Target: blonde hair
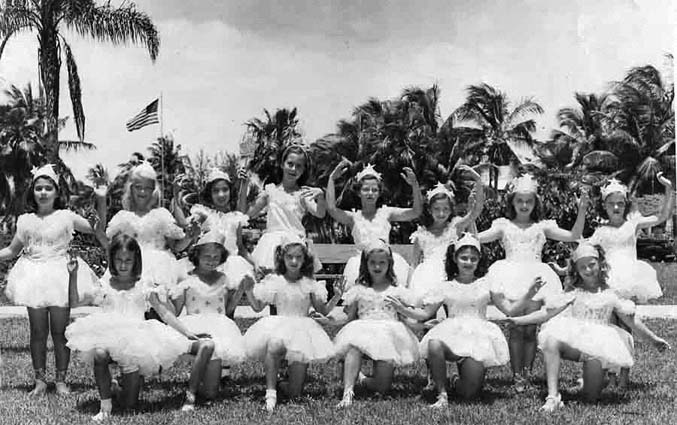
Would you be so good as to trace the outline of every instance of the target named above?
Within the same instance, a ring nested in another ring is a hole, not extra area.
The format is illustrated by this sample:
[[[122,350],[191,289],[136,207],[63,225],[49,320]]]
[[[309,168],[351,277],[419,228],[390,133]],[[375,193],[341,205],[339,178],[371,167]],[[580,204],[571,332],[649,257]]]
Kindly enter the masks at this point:
[[[132,185],[135,178],[141,179],[152,180],[154,184],[154,189],[152,195],[151,208],[157,207],[159,203],[160,195],[159,185],[157,179],[151,179],[144,177],[136,176],[132,173],[131,173],[126,183],[121,201],[123,208],[128,211],[136,211],[136,204],[133,197],[132,192]]]

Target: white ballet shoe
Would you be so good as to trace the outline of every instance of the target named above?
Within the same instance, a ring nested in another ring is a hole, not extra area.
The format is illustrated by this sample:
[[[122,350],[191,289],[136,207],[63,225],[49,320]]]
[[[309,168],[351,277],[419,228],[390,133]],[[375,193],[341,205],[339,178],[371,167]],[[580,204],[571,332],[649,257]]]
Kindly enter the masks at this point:
[[[182,412],[187,412],[194,411],[195,409],[195,405],[196,399],[195,394],[189,391],[185,391],[187,392],[185,393],[186,397],[183,405],[181,409]]]
[[[364,382],[368,377],[361,371],[359,371],[357,379],[357,383],[359,384],[363,384]]]
[[[561,394],[558,393],[556,396],[550,396],[546,397],[545,403],[540,409],[541,411],[548,412],[553,412],[565,406],[561,399]]]
[[[60,395],[67,395],[71,393],[71,391],[68,385],[64,382],[57,382],[55,383],[56,389],[56,393]]]
[[[337,404],[337,408],[344,408],[348,407],[353,404],[354,392],[351,390],[344,391],[344,392],[342,400]]]
[[[95,416],[92,416],[92,421],[99,423],[105,422],[105,421],[109,420],[111,416],[110,412],[99,411]]]
[[[265,405],[266,409],[268,412],[272,412],[275,408],[277,403],[277,394],[276,390],[272,390],[268,389],[270,390],[266,390],[265,401]]]
[[[41,396],[45,394],[47,389],[47,384],[44,380],[38,379],[35,380],[35,385],[34,389],[30,391],[28,395],[31,397],[37,397]]]
[[[430,406],[433,409],[446,409],[448,406],[448,396],[446,392],[443,392],[438,394],[436,402]]]

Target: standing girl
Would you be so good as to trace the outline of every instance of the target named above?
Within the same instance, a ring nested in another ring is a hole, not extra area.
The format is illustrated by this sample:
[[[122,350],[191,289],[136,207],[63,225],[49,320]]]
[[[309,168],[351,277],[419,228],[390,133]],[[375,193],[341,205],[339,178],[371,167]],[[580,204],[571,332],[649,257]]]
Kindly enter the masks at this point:
[[[537,277],[525,293],[517,302],[508,301],[502,295],[491,292],[487,280],[481,277],[478,268],[481,256],[480,242],[468,233],[447,249],[445,267],[449,281],[433,286],[424,297],[422,301],[424,307],[417,309],[410,308],[395,300],[391,302],[397,312],[414,319],[422,321],[433,317],[442,305],[446,305],[449,317],[437,325],[425,335],[420,344],[421,355],[427,360],[438,395],[434,408],[445,408],[448,404],[446,385],[446,361],[456,362],[459,374],[452,379],[453,389],[463,398],[476,397],[483,385],[486,367],[505,365],[509,361],[508,345],[500,328],[495,324],[488,321],[486,316],[487,306],[491,303],[507,316],[521,310],[540,288],[542,281]]]
[[[538,311],[525,316],[508,318],[511,323],[521,326],[537,324],[549,320],[538,335],[538,344],[544,355],[548,390],[546,401],[541,410],[551,412],[564,406],[558,388],[558,381],[561,359],[583,362],[583,396],[590,401],[597,401],[604,386],[605,370],[617,370],[623,367],[630,367],[633,363],[633,340],[631,335],[610,322],[614,313],[628,326],[636,332],[650,340],[660,349],[670,348],[668,343],[643,326],[637,326],[635,319],[635,305],[630,301],[622,299],[607,286],[607,272],[608,268],[602,247],[584,242],[573,252],[569,267],[571,287],[567,288],[567,293],[558,300],[552,299],[553,303]],[[570,313],[559,315],[565,310]]]
[[[263,317],[249,328],[244,336],[247,354],[250,358],[265,362],[266,378],[266,409],[271,412],[277,404],[277,379],[280,362],[284,359],[289,362],[288,372],[289,380],[279,385],[291,398],[301,394],[309,362],[328,361],[334,354],[334,347],[329,337],[319,324],[309,316],[310,305],[322,315],[326,315],[336,306],[344,290],[340,284],[334,288],[334,297],[327,302],[327,291],[324,285],[313,280],[313,259],[302,239],[291,236],[276,248],[275,261],[275,273],[268,276],[259,284],[254,287],[254,282],[250,277],[245,278],[248,299],[254,311],[261,311],[266,305],[275,304],[279,315]]]
[[[547,239],[569,242],[574,241],[581,237],[588,203],[587,193],[583,193],[580,200],[577,218],[572,230],[568,231],[560,228],[554,220],[541,220],[541,206],[537,191],[537,181],[530,175],[524,175],[514,180],[506,199],[507,209],[507,218],[499,218],[493,221],[491,228],[480,233],[478,237],[483,244],[499,239],[505,251],[506,258],[495,262],[489,269],[487,276],[492,291],[501,294],[511,301],[520,300],[536,277],[540,277],[543,282],[543,286],[533,299],[518,315],[538,310],[546,297],[561,292],[561,284],[558,276],[549,266],[541,261],[542,248]],[[528,384],[527,374],[531,371],[536,353],[536,326],[518,326],[510,328],[509,339],[510,356],[516,392],[523,392]]]
[[[410,221],[415,219],[422,213],[422,201],[419,186],[415,175],[410,168],[404,168],[401,175],[412,188],[413,196],[413,208],[398,208],[386,206],[379,206],[380,197],[382,193],[382,184],[381,175],[369,164],[356,176],[357,184],[356,189],[359,195],[361,204],[361,211],[351,212],[339,209],[336,205],[335,182],[349,167],[349,161],[343,159],[330,174],[327,189],[327,206],[329,214],[337,221],[351,228],[354,242],[360,252],[370,243],[376,240],[388,241],[391,228],[390,221]],[[409,264],[401,255],[393,253],[395,285],[407,286],[410,269]],[[347,261],[344,272],[348,288],[356,284],[360,272],[361,254],[357,253]]]
[[[358,378],[369,390],[384,393],[388,391],[392,383],[395,366],[412,364],[419,359],[418,341],[409,328],[401,321],[393,305],[402,302],[413,305],[414,298],[408,289],[395,286],[395,277],[393,267],[394,260],[390,248],[385,242],[377,240],[366,246],[361,255],[360,272],[356,285],[347,291],[344,304],[349,323],[341,329],[334,339],[337,354],[345,358],[344,373],[344,392],[339,407],[346,407],[352,404],[354,394],[353,389]],[[374,361],[373,377],[361,376],[361,362],[365,355]]]
[[[424,294],[438,283],[445,281],[446,277],[444,272],[445,254],[448,246],[453,244],[461,234],[468,230],[482,211],[484,200],[484,190],[481,183],[480,175],[466,165],[458,167],[470,173],[475,183],[476,200],[474,204],[464,217],[454,216],[454,194],[441,183],[426,193],[428,203],[423,215],[422,225],[409,237],[414,244],[414,257],[418,263],[411,276],[409,287],[420,294]]]
[[[324,195],[321,189],[304,186],[310,174],[310,158],[305,148],[299,145],[291,145],[282,151],[280,171],[281,175],[279,184],[268,183],[253,205],[247,212],[247,216],[254,217],[267,207],[267,215],[266,228],[252,253],[255,264],[265,273],[269,273],[275,269],[275,255],[277,246],[291,235],[305,240],[306,234],[302,219],[305,214],[309,213],[318,218],[324,217],[326,210]],[[245,180],[241,189],[242,193],[246,194],[249,182]],[[323,266],[317,259],[313,267],[316,272]]]
[[[110,270],[102,278],[103,284],[94,302],[102,306],[102,311],[77,319],[66,330],[69,347],[80,352],[86,362],[93,365],[95,378],[101,399],[100,410],[93,420],[102,421],[110,417],[112,409],[112,381],[109,365],[114,362],[120,367],[122,374],[122,392],[120,399],[123,408],[132,408],[137,403],[143,376],[149,376],[159,372],[160,367],[169,368],[181,354],[188,352],[197,354],[189,384],[189,391],[197,389],[213,351],[214,345],[206,334],[193,334],[171,313],[164,287],[141,282],[142,268],[141,248],[136,240],[123,233],[112,238],[109,257]],[[80,301],[76,291],[78,286],[77,263],[68,266],[71,272],[70,287],[70,299],[74,305]],[[155,320],[145,320],[144,314],[150,304],[168,326]]]
[[[223,235],[216,230],[203,235],[190,252],[189,258],[194,267],[187,278],[181,282],[171,293],[178,316],[185,306],[187,315],[178,318],[191,332],[209,334],[215,346],[214,353],[204,375],[202,387],[198,385],[187,390],[184,410],[192,410],[195,402],[196,390],[202,388],[207,399],[214,399],[218,393],[222,365],[228,366],[243,361],[245,356],[244,343],[241,333],[234,321],[228,318],[232,316],[243,291],[238,283],[232,284],[230,280],[220,269],[228,257],[228,253],[223,244]]]
[[[43,395],[47,389],[46,376],[47,338],[51,334],[54,347],[57,393],[64,394],[70,392],[65,380],[71,354],[66,344],[65,329],[70,319],[70,309],[68,295],[67,251],[75,231],[92,234],[94,230],[86,219],[65,208],[60,195],[59,180],[52,166],[48,164],[33,172],[33,178],[28,190],[27,206],[30,212],[20,215],[17,221],[16,232],[9,246],[0,251],[0,261],[22,255],[7,275],[6,295],[14,304],[27,306],[30,331],[30,352],[35,375],[35,386],[30,395]],[[83,299],[92,294],[98,283],[95,274],[82,260],[78,260],[79,265],[80,293]],[[107,244],[101,222],[96,234],[103,246]],[[97,191],[98,203],[105,203],[105,192]]]

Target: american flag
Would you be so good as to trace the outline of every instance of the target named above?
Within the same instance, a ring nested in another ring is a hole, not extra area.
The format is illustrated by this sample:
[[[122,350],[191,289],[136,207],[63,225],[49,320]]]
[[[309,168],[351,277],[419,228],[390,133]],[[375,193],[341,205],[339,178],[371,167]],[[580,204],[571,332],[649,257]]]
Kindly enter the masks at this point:
[[[144,108],[135,116],[126,123],[126,127],[128,131],[132,131],[137,130],[146,126],[159,123],[158,114],[158,109],[159,99],[156,99]]]

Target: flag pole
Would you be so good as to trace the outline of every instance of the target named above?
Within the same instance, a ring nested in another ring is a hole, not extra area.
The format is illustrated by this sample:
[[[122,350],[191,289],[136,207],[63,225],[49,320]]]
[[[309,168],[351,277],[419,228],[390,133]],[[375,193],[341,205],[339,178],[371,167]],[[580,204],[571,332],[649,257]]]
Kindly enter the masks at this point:
[[[159,139],[161,159],[161,168],[160,191],[160,207],[164,207],[164,182],[165,176],[164,165],[164,150],[163,127],[164,118],[163,115],[163,95],[161,90],[159,101],[160,104],[159,125],[160,134]]]

